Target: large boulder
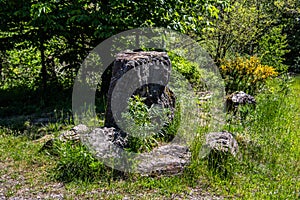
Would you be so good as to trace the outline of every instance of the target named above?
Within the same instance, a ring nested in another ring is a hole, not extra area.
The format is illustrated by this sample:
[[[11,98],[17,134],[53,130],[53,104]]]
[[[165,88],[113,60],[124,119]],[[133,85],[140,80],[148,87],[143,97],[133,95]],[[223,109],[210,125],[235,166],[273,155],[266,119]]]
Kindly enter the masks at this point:
[[[157,104],[162,107],[170,110],[169,118],[171,121],[174,117],[175,107],[175,95],[164,85],[167,85],[171,71],[171,62],[166,52],[148,51],[132,52],[134,51],[125,51],[117,55],[112,68],[112,75],[107,96],[107,106],[105,116],[105,126],[118,128],[115,118],[112,111],[113,100],[117,100],[117,110],[124,111],[126,107],[128,97],[134,95],[138,95],[145,98],[144,103],[149,107],[154,104]],[[125,87],[115,89],[118,82]],[[116,117],[120,118],[121,113],[116,113]]]

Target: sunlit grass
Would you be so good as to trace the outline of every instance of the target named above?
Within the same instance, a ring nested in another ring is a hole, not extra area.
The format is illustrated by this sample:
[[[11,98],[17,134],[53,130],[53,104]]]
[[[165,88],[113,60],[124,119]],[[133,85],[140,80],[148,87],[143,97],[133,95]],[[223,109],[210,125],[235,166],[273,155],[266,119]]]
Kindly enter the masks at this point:
[[[98,198],[121,199],[127,196],[138,196],[142,199],[155,199],[171,198],[175,194],[189,194],[192,188],[200,188],[204,191],[217,196],[229,197],[244,199],[295,199],[299,198],[300,179],[299,175],[300,157],[299,151],[300,141],[300,116],[300,77],[296,77],[291,87],[292,91],[286,94],[275,89],[271,92],[260,93],[257,97],[257,105],[256,110],[250,113],[245,122],[228,124],[227,129],[235,133],[240,146],[240,155],[236,158],[229,159],[225,167],[230,171],[230,176],[224,177],[212,172],[207,166],[206,160],[196,159],[192,162],[186,172],[180,175],[171,177],[142,177],[136,174],[118,176],[111,170],[106,170],[101,163],[90,156],[84,148],[65,145],[60,146],[60,155],[50,155],[39,151],[43,143],[25,136],[3,127],[0,130],[0,155],[1,165],[0,176],[8,173],[13,180],[25,176],[26,180],[6,191],[5,196],[10,197],[15,195],[23,188],[32,187],[36,190],[43,190],[43,184],[64,181],[63,193],[67,200],[75,197],[88,198]],[[53,133],[57,135],[61,128],[57,125],[42,127],[47,134]],[[94,177],[83,179],[88,172],[92,172]],[[194,156],[200,150],[201,144],[198,148],[194,148]],[[65,164],[62,172],[58,167]],[[68,179],[64,180],[64,171]],[[38,129],[29,129],[33,132]],[[80,164],[75,168],[76,162]],[[41,186],[35,186],[38,182]]]

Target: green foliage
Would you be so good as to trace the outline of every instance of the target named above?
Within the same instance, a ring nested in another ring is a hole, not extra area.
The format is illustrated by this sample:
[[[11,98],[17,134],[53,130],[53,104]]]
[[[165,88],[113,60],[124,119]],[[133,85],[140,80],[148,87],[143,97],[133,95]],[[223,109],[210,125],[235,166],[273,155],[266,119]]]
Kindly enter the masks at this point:
[[[126,124],[133,124],[129,127],[127,127],[129,135],[128,147],[127,149],[128,151],[139,152],[151,151],[155,147],[156,147],[161,143],[168,142],[172,140],[177,133],[178,127],[180,123],[180,106],[176,103],[174,118],[171,122],[168,118],[169,109],[161,109],[157,108],[154,104],[149,107],[144,103],[145,98],[136,95],[129,99],[128,108],[128,113],[123,113],[122,116]],[[149,135],[142,135],[146,132]],[[156,120],[159,119],[159,121]]]
[[[156,133],[152,132],[152,130],[154,131],[157,124],[151,124],[151,118],[154,117],[150,115],[151,110],[144,102],[145,98],[140,97],[139,95],[135,95],[129,99],[128,106],[128,113],[122,113],[122,117],[126,122],[127,123],[131,123],[132,124],[127,132],[129,131],[129,135],[128,146],[127,150],[129,151],[138,152],[149,151],[154,147],[158,145],[158,143],[154,135]],[[139,137],[143,132],[147,132],[150,136],[143,137]]]
[[[296,57],[294,60],[294,64],[288,69],[291,71],[298,73],[300,72],[300,56]]]
[[[128,128],[129,134],[128,151],[139,152],[150,151],[154,147],[158,146],[159,142],[164,140],[165,136],[170,135],[161,130],[157,129],[161,126],[158,121],[155,120],[159,118],[160,123],[168,124],[167,113],[168,112],[165,108],[164,110],[158,109],[153,105],[149,108],[144,102],[145,98],[136,95],[129,99],[128,106],[128,113],[123,113],[122,116],[126,124],[133,124]],[[146,133],[150,135],[143,136],[143,133]]]
[[[282,26],[280,27],[275,27],[271,29],[269,33],[264,35],[259,42],[259,46],[257,52],[262,64],[271,66],[275,68],[278,72],[285,72],[287,69],[289,67],[283,64],[285,59],[284,58],[285,54],[289,52],[289,50],[287,50],[287,36],[282,34]]]
[[[5,59],[2,64],[2,70],[1,85],[1,89],[6,89],[23,86],[27,86],[29,88],[33,89],[37,86],[36,83],[37,78],[40,72],[40,57],[39,53],[35,48],[31,47],[24,49],[19,49],[16,47],[15,49],[7,51]]]
[[[208,16],[213,18],[217,17],[218,11],[219,11],[217,7],[224,5],[229,1],[225,0],[219,1],[217,3],[214,1],[207,1],[205,2],[196,0],[188,1],[173,0],[161,1],[155,1],[147,0],[142,2],[122,1],[111,1],[111,12],[115,15],[114,19],[110,19],[117,25],[118,28],[128,28],[133,28],[139,26],[162,27],[170,28],[170,29],[178,31],[182,33],[189,34],[196,37],[201,31],[201,29],[205,24],[209,24],[209,20],[204,18],[204,16]],[[141,10],[146,10],[146,12],[142,15],[138,12]]]
[[[212,25],[204,27],[201,42],[205,48],[209,51],[218,65],[220,64],[220,59],[231,58],[237,54],[242,55],[247,55],[252,56],[257,55],[262,58],[262,63],[274,67],[279,71],[284,71],[288,68],[284,63],[284,58],[288,58],[287,54],[291,48],[287,46],[287,35],[283,33],[283,27],[286,27],[286,22],[287,8],[295,8],[295,0],[287,2],[279,1],[270,1],[264,0],[260,1],[252,0],[249,1],[239,0],[237,1],[232,1],[227,7],[220,9],[219,18],[212,20]],[[296,36],[297,32],[293,32],[292,36],[288,38]]]
[[[219,60],[236,53],[245,53],[245,51],[248,51],[249,46],[256,42],[256,41],[265,30],[263,29],[267,26],[271,26],[272,20],[267,12],[260,12],[267,6],[261,1],[259,8],[254,0],[248,1],[239,0],[230,2],[227,6],[221,9],[217,19],[213,20],[212,26],[204,27],[202,36],[204,45],[211,54],[216,62],[219,63]],[[259,19],[261,21],[258,23]]]
[[[147,98],[143,98],[137,95],[136,95],[131,98],[130,97],[128,106],[129,108],[129,113],[133,118],[136,125],[142,126],[147,125],[151,122],[150,116],[150,110],[144,102],[143,101]]]
[[[165,1],[151,1],[135,2],[126,0],[124,1],[103,1],[97,2],[89,0],[65,1],[29,1],[15,2],[4,0],[0,2],[0,28],[0,33],[2,50],[2,54],[7,50],[15,49],[15,44],[27,44],[22,48],[34,49],[38,58],[31,58],[32,62],[39,63],[39,65],[30,65],[30,71],[40,71],[42,76],[32,76],[32,78],[41,80],[40,84],[45,88],[53,78],[56,82],[57,77],[63,85],[68,87],[72,85],[73,80],[80,65],[90,50],[102,41],[107,38],[122,31],[143,26],[148,26],[165,27],[195,36],[206,22],[202,15],[216,17],[218,12],[217,7],[212,3],[215,1],[204,2],[195,0],[186,2],[186,1],[171,0]],[[224,4],[228,1],[218,1],[218,5]],[[144,14],[140,16],[140,10],[145,10]],[[18,65],[22,65],[21,61]]]
[[[200,91],[204,89],[205,85],[204,81],[203,80],[203,75],[204,73],[202,69],[200,69],[197,63],[192,63],[181,57],[172,52],[168,52],[168,54],[170,58],[172,66],[172,70],[173,69],[177,71],[185,77],[196,91]]]
[[[290,51],[285,55],[285,64],[286,64],[294,67],[291,67],[290,71],[293,71],[293,69],[298,69],[295,66],[297,62],[297,57],[299,57],[300,53],[300,19],[300,2],[296,0],[289,0],[287,1],[278,1],[280,7],[282,11],[282,19],[281,19],[283,23],[283,33],[287,35],[288,47],[286,48]]]
[[[146,26],[166,27],[189,35],[201,41],[217,62],[222,58],[238,53],[251,55],[258,54],[262,56],[262,62],[275,67],[279,70],[284,70],[282,55],[287,55],[284,48],[284,37],[278,30],[284,26],[284,30],[287,34],[292,56],[285,56],[286,58],[298,56],[297,46],[291,45],[297,41],[297,33],[299,10],[297,1],[291,0],[287,2],[279,1],[270,1],[265,0],[258,2],[253,0],[249,1],[230,1],[226,0],[218,1],[180,1],[176,0],[135,2],[131,1],[106,1],[96,2],[88,0],[78,1],[49,1],[45,2],[25,1],[19,2],[3,0],[0,4],[1,14],[1,28],[0,32],[2,49],[1,56],[8,50],[16,49],[17,52],[23,49],[33,50],[36,56],[31,58],[33,65],[27,63],[28,70],[21,79],[26,80],[28,72],[33,72],[28,84],[32,83],[32,79],[42,79],[37,84],[48,84],[53,80],[58,80],[65,87],[70,87],[82,61],[90,50],[100,42],[112,35],[128,29]],[[19,85],[14,70],[9,70],[11,80],[5,79],[12,84],[15,80]],[[16,63],[15,59],[13,68],[9,65],[8,69],[24,68],[22,62]],[[16,48],[14,44],[21,44],[23,48]],[[294,64],[294,60],[288,59],[288,64]],[[147,10],[144,14],[140,16],[140,10]],[[36,71],[41,71],[41,76],[37,75]]]

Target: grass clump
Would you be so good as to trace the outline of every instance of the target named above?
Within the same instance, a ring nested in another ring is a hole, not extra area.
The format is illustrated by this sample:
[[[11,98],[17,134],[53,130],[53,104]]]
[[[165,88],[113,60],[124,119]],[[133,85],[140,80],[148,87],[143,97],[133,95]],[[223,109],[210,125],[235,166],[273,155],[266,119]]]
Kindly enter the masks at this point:
[[[57,141],[58,142],[54,143],[56,149],[55,151],[57,156],[58,156],[56,165],[53,171],[53,178],[60,181],[66,182],[79,181],[88,182],[92,182],[97,180],[106,179],[107,169],[104,164],[94,157],[91,152],[88,151],[87,147],[80,144],[76,144],[70,141],[62,143]]]

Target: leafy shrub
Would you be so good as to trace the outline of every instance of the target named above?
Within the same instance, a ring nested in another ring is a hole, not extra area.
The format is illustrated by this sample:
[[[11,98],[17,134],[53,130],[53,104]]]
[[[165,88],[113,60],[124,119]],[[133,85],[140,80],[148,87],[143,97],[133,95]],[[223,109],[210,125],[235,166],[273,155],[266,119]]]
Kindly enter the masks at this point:
[[[172,69],[174,69],[184,76],[187,79],[194,89],[198,91],[203,89],[205,86],[205,85],[201,79],[202,77],[203,72],[199,67],[197,63],[194,63],[187,60],[182,57],[179,56],[174,53],[170,52],[168,52],[169,57],[171,61],[172,67]]]
[[[285,54],[289,52],[287,49],[288,44],[287,43],[287,36],[284,34],[282,34],[282,26],[278,26],[280,27],[275,27],[271,29],[268,33],[263,36],[259,42],[259,48],[257,49],[257,53],[261,60],[261,63],[265,65],[273,66],[278,72],[284,72],[287,70],[288,66],[284,64],[283,64],[285,60],[284,58]]]
[[[3,67],[1,77],[1,89],[5,89],[10,88],[21,86],[26,86],[33,89],[36,85],[37,79],[39,75],[41,67],[40,65],[41,61],[40,58],[40,54],[35,48],[31,47],[26,49],[15,49],[8,51],[6,51],[6,55],[3,60]]]
[[[259,59],[255,56],[248,58],[237,57],[233,60],[223,60],[220,69],[222,75],[225,80],[226,93],[230,93],[241,90],[253,95],[257,90],[261,88],[267,79],[278,75],[278,74],[273,67],[266,65],[262,65]]]
[[[169,109],[162,109],[157,107],[152,104],[149,108],[144,102],[146,98],[135,95],[129,99],[128,108],[128,112],[122,113],[122,117],[126,123],[130,123],[129,132],[128,151],[138,152],[151,151],[155,147],[161,142],[167,142],[171,140],[176,133],[179,123],[180,116],[179,105],[177,109],[173,121],[169,123],[168,115]],[[159,119],[163,125],[162,129],[158,131],[158,128],[162,128],[155,119]],[[137,137],[143,133],[147,133],[150,135],[143,137]],[[131,119],[133,119],[133,125]]]
[[[150,115],[150,110],[144,102],[143,102],[146,98],[141,97],[137,95],[136,95],[129,99],[129,112],[132,117],[133,117],[134,121],[137,125],[146,125],[150,123],[151,122]]]
[[[129,134],[128,146],[127,150],[130,151],[137,152],[150,151],[153,147],[157,146],[157,142],[155,138],[153,137],[154,133],[149,136],[144,137],[142,138],[137,136],[142,133],[146,132],[148,133],[155,129],[155,124],[151,124],[151,118],[154,116],[151,116],[151,106],[149,109],[148,107],[144,102],[146,98],[140,97],[139,95],[135,95],[129,99],[128,104],[128,112],[126,112],[122,113],[122,117],[126,124],[131,124],[129,128],[127,125],[127,130],[126,130]]]

